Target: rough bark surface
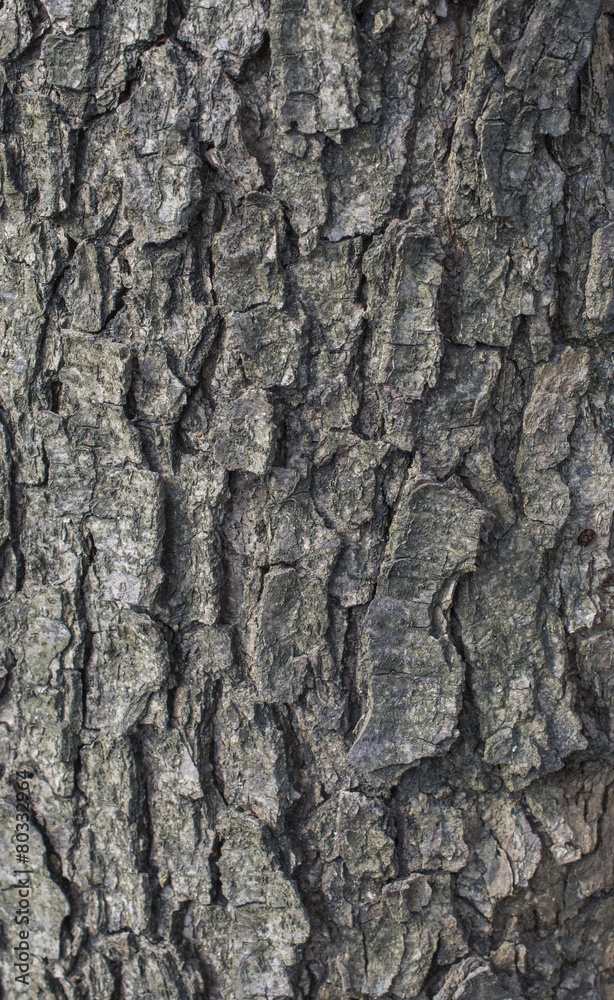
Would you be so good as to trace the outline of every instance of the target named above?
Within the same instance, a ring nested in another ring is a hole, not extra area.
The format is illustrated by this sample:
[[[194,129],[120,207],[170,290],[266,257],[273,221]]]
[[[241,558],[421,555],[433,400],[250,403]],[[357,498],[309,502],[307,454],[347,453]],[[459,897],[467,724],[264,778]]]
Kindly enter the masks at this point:
[[[614,1000],[614,466],[614,148],[614,5],[591,0],[98,0],[5,0],[0,10],[2,71],[0,444],[2,841],[5,888],[15,865],[16,772],[31,772],[32,997],[60,1000],[505,1000]],[[2,978],[7,999],[29,992],[14,981],[15,894],[0,892]]]

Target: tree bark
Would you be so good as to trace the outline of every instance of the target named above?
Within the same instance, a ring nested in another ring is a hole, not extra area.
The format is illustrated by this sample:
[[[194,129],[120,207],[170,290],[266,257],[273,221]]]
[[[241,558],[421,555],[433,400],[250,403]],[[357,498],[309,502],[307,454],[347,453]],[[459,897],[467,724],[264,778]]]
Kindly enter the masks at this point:
[[[612,567],[614,372],[613,5],[584,0],[168,0],[4,0],[2,26],[0,565],[3,890],[0,901],[3,995],[72,1000],[505,1000],[614,1000],[614,573]]]

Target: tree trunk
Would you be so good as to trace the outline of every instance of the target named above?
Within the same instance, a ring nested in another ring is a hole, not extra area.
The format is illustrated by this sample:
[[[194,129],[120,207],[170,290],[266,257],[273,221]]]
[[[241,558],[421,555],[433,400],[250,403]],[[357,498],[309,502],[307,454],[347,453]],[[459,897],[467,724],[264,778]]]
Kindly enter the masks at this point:
[[[0,543],[3,893],[0,900],[3,995],[72,1000],[505,1000],[614,1000],[614,577],[610,535],[614,505],[614,356],[613,15],[611,0],[170,0],[6,0],[1,10],[2,99]]]

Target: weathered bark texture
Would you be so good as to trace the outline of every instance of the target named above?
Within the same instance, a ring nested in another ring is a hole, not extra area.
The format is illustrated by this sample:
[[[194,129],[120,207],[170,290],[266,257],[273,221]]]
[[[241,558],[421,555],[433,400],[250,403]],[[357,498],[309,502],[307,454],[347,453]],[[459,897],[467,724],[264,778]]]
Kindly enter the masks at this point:
[[[32,997],[68,1000],[411,1000],[614,1000],[614,543],[614,410],[614,4],[586,0],[193,0],[6,0],[1,8],[2,104],[0,501],[4,888],[15,865],[15,774],[31,771]],[[0,893],[2,975],[7,999],[29,992],[14,980],[15,889]]]

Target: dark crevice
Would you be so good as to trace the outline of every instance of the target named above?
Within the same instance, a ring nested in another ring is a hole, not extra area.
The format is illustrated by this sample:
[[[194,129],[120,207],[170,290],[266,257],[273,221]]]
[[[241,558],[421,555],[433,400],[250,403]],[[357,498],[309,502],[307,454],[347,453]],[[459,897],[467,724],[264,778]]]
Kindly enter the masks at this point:
[[[113,991],[110,1000],[123,1000],[121,965],[120,961],[115,961],[105,956],[105,960],[107,964],[113,980]]]
[[[337,935],[336,926],[330,915],[322,885],[322,862],[312,839],[304,831],[306,823],[314,809],[317,784],[315,780],[317,765],[312,751],[301,737],[291,707],[287,705],[287,717],[285,726],[287,766],[299,796],[288,811],[285,821],[286,836],[292,844],[298,862],[292,873],[293,880],[309,920],[310,932],[308,940],[301,949],[301,961],[295,972],[309,985],[309,996],[316,996],[318,986],[324,982],[326,969],[326,944],[334,941]]]
[[[36,809],[36,803],[31,804],[31,822],[42,838],[45,850],[44,863],[50,879],[60,888],[70,907],[70,913],[63,919],[60,931],[60,949],[63,950],[69,936],[71,928],[83,914],[83,901],[76,885],[64,875],[61,857],[55,848],[43,817],[38,815]]]
[[[139,411],[135,392],[137,379],[140,379],[139,365],[135,350],[133,351],[132,360],[132,380],[126,396],[124,411],[129,422],[137,429],[143,454],[147,467],[152,471],[162,473],[156,441],[155,430],[150,421]]]
[[[20,542],[25,510],[25,493],[24,488],[18,481],[19,465],[15,437],[11,421],[4,408],[0,406],[0,423],[2,430],[8,462],[9,538],[15,562],[15,591],[20,592],[23,588],[25,573],[25,561]]]
[[[223,350],[224,331],[222,321],[220,324],[214,337],[209,350],[203,362],[200,375],[200,390],[212,412],[215,410],[216,402],[212,392],[212,386],[219,360]]]
[[[234,624],[243,602],[243,589],[242,574],[244,559],[241,524],[235,509],[235,498],[240,491],[246,476],[239,472],[230,472],[228,482],[228,497],[225,504],[223,521],[221,531],[221,559],[223,574],[220,590],[220,623],[225,624]]]
[[[189,8],[188,3],[183,0],[169,0],[167,8],[167,15],[163,29],[164,36],[167,38],[176,38],[177,32],[182,22],[187,15]]]
[[[207,780],[205,784],[211,783],[217,792],[224,805],[229,806],[225,794],[225,784],[221,773],[218,766],[213,728],[214,721],[212,717],[209,734],[208,732],[205,738],[208,757],[207,758]],[[223,683],[221,680],[216,683],[211,696],[211,712],[212,716],[215,712],[215,708],[219,703],[222,695]]]
[[[135,66],[130,74],[126,78],[125,85],[118,95],[116,108],[118,108],[129,101],[131,97],[138,85],[140,78],[140,66]]]
[[[483,748],[483,743],[481,739],[479,713],[473,697],[472,672],[471,663],[463,642],[461,623],[456,610],[456,603],[458,599],[458,584],[448,614],[448,635],[464,668],[464,673],[461,710],[457,722],[460,739],[464,744],[472,748],[474,753],[479,753]]]
[[[154,940],[163,938],[165,927],[165,904],[159,870],[151,855],[154,838],[154,820],[151,781],[144,740],[147,727],[137,726],[128,737],[132,750],[136,775],[135,786],[133,790],[136,799],[133,803],[136,826],[136,835],[135,839],[139,846],[135,859],[137,870],[146,875],[151,903],[151,916],[149,933]]]
[[[42,370],[49,326],[55,316],[55,311],[58,305],[59,292],[60,286],[72,263],[76,247],[75,241],[70,242],[68,255],[45,291],[46,310],[40,325],[36,344],[35,359],[28,385],[28,400],[31,407],[35,405],[35,392],[39,387],[38,383]]]
[[[209,856],[209,866],[211,877],[210,900],[210,905],[215,905],[225,907],[228,905],[228,901],[224,895],[222,889],[222,883],[221,874],[219,868],[219,863],[224,842],[224,838],[221,834],[216,833],[212,850]]]
[[[362,714],[362,696],[358,686],[358,660],[360,648],[359,608],[349,608],[342,655],[342,684],[347,697],[346,706],[346,734],[351,733],[355,728]]]
[[[14,671],[16,660],[14,653],[10,648],[5,648],[0,655],[0,704],[4,703],[9,697],[11,693]]]

